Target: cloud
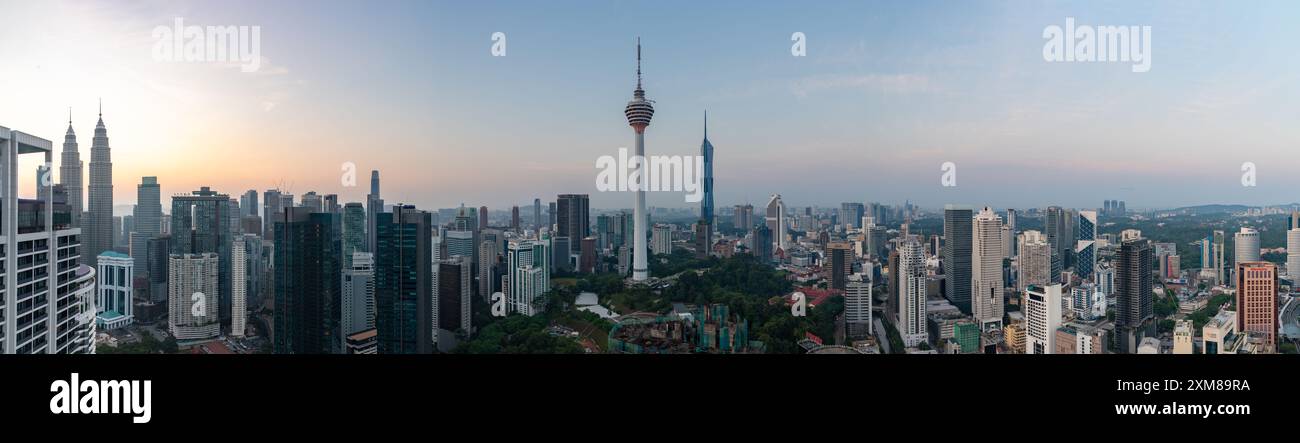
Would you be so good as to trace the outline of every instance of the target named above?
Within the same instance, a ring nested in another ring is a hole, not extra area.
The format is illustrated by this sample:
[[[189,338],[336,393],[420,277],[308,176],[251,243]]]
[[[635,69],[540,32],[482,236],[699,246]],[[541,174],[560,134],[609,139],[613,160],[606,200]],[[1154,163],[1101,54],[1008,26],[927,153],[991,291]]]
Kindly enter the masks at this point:
[[[828,91],[855,91],[867,93],[901,94],[924,93],[936,92],[937,88],[927,76],[911,74],[870,74],[866,75],[818,75],[801,78],[793,81],[790,86],[793,93],[797,96],[803,98],[811,94]]]

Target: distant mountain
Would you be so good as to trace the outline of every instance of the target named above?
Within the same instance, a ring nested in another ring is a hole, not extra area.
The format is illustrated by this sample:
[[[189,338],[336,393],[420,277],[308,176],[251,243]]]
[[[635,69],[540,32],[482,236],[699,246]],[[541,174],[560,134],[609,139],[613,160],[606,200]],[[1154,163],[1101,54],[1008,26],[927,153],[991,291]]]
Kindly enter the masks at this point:
[[[1200,214],[1215,214],[1243,212],[1250,208],[1269,207],[1287,207],[1296,206],[1296,204],[1286,204],[1261,206],[1243,205],[1209,204],[1205,205],[1190,206],[1173,209],[1171,211]]]

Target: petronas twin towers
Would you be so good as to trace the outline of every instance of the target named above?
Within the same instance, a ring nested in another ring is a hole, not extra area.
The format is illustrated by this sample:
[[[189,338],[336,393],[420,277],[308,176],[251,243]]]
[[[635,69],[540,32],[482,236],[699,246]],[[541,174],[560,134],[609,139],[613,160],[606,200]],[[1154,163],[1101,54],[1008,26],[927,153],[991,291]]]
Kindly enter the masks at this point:
[[[112,249],[113,239],[113,199],[112,168],[109,140],[102,116],[102,105],[92,141],[88,193],[89,201],[88,207],[83,208],[83,181],[82,164],[70,115],[61,157],[60,174],[60,184],[65,188],[71,213],[73,227],[82,227],[83,240],[82,262],[95,267],[97,257],[102,253]]]

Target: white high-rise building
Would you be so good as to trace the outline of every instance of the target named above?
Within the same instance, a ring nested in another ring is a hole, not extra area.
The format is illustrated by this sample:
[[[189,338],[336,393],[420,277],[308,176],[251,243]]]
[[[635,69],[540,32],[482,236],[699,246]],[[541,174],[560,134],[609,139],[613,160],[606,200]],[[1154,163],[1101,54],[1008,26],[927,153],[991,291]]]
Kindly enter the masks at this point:
[[[1295,228],[1287,231],[1287,259],[1286,266],[1288,277],[1293,280],[1300,279],[1300,228]]]
[[[203,253],[199,254],[172,254],[169,258],[169,328],[173,336],[180,340],[197,340],[214,338],[220,336],[219,303],[219,276],[218,272],[219,260],[217,253]]]
[[[1025,290],[1026,345],[1025,354],[1051,354],[1055,352],[1055,344],[1056,330],[1061,326],[1062,302],[1062,288],[1060,284],[1046,286],[1032,286]]]
[[[975,216],[973,228],[972,257],[972,313],[983,331],[1001,328],[1004,310],[1003,301],[1003,277],[1002,268],[1004,249],[1002,243],[1002,224],[1001,217],[995,214],[990,207],[985,207]]]
[[[0,178],[0,256],[0,283],[0,354],[93,354],[96,329],[96,269],[80,264],[82,230],[69,224],[55,224],[55,205],[44,203],[54,200],[54,186],[40,186],[37,200],[19,200],[18,191],[19,169],[20,154],[43,153],[43,164],[53,164],[53,142],[0,125]]]
[[[518,313],[530,316],[540,312],[540,308],[533,303],[541,296],[549,291],[551,258],[549,241],[541,240],[510,240],[507,249],[507,270],[506,281],[508,288],[506,295],[507,313]]]
[[[361,332],[375,327],[375,305],[374,294],[375,290],[373,253],[355,251],[352,255],[352,267],[343,271],[341,278],[341,302],[340,306],[342,335],[345,341],[347,336]]]
[[[656,224],[653,229],[651,240],[650,251],[655,254],[671,254],[672,250],[672,234],[669,226],[662,224]]]
[[[905,346],[914,347],[928,340],[928,333],[926,321],[926,288],[927,280],[923,247],[914,238],[907,238],[900,244],[899,253],[899,296],[898,329]]]
[[[113,330],[129,325],[133,322],[133,274],[134,260],[130,257],[117,251],[109,251],[100,255],[97,261],[97,276],[98,274],[96,305],[97,318],[96,323],[97,328],[101,330]]]
[[[240,241],[233,244],[231,248],[230,278],[231,325],[230,336],[235,337],[244,337],[248,313],[247,308],[248,293],[247,288],[247,267],[248,263],[246,249],[244,242]]]
[[[1017,280],[1017,289],[1022,292],[1030,285],[1045,285],[1051,282],[1051,250],[1046,238],[1040,231],[1028,230],[1018,235]]]
[[[1242,263],[1256,261],[1260,261],[1260,241],[1258,231],[1252,228],[1244,227],[1234,236],[1235,248],[1234,263]]]
[[[844,317],[846,332],[850,339],[864,339],[873,335],[872,318],[872,282],[870,274],[856,274],[848,278],[844,294]]]
[[[633,98],[625,107],[625,115],[629,124],[635,131],[634,157],[642,160],[637,162],[641,178],[636,185],[634,213],[633,266],[633,281],[643,281],[649,278],[647,246],[647,221],[648,214],[646,209],[645,194],[648,183],[648,170],[645,159],[644,133],[651,121],[654,111],[652,101],[647,99],[642,85],[641,70],[641,46],[638,38],[637,49],[637,84]],[[580,241],[580,239],[571,239],[571,241]]]

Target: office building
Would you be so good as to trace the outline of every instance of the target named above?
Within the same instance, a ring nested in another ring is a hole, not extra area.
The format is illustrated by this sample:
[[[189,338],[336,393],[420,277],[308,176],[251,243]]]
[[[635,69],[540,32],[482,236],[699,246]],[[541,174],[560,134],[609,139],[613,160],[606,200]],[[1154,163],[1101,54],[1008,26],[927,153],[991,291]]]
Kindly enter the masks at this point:
[[[1062,286],[1058,284],[1046,286],[1031,286],[1025,290],[1025,307],[1026,329],[1025,354],[1052,354],[1056,349],[1056,330],[1061,326]]]
[[[533,240],[517,239],[509,241],[507,249],[507,273],[508,291],[506,291],[507,312],[530,316],[541,312],[544,305],[537,302],[549,291],[550,277],[551,255],[548,250],[549,246],[545,240]]]
[[[449,352],[459,340],[468,338],[473,334],[471,309],[472,299],[473,265],[467,257],[453,257],[439,261],[437,270],[435,323],[437,327],[436,343],[440,351]]]
[[[366,252],[354,252],[350,260],[351,265],[343,270],[341,281],[341,303],[340,307],[342,332],[345,337],[375,328],[375,310],[374,261],[373,254]]]
[[[973,216],[971,208],[958,205],[946,205],[944,216],[943,268],[945,272],[945,298],[964,313],[971,314],[971,304],[972,260],[973,255],[972,244],[972,224]]]
[[[971,304],[972,312],[982,331],[987,331],[1001,329],[1004,310],[1003,301],[1003,272],[1002,219],[990,208],[985,206],[974,219],[972,238],[972,257]]]
[[[1143,337],[1151,334],[1150,328],[1153,317],[1153,256],[1150,242],[1140,237],[1140,233],[1125,231],[1125,236],[1116,257],[1116,304],[1115,319],[1121,352],[1133,353]]]
[[[853,252],[852,245],[847,242],[829,242],[826,247],[827,263],[825,266],[830,288],[844,290],[848,281],[848,277],[852,274],[853,262]]]
[[[1279,323],[1278,282],[1278,270],[1275,264],[1262,261],[1238,262],[1235,267],[1236,283],[1237,292],[1236,296],[1237,326],[1240,331],[1262,341],[1264,352],[1270,353],[1277,352]]]
[[[320,212],[310,207],[293,207],[285,209],[274,223],[275,234],[274,277],[275,291],[273,333],[274,352],[280,354],[312,354],[339,353],[343,335],[340,331],[339,305],[341,262],[341,228],[337,215]]]
[[[93,267],[95,259],[101,254],[113,248],[113,187],[111,153],[109,142],[102,116],[101,108],[92,143],[89,176],[87,219],[83,221],[82,226],[85,239],[83,259]]]
[[[432,218],[430,213],[418,210],[412,205],[396,205],[391,212],[378,213],[376,226],[375,273],[375,302],[376,310],[375,325],[379,335],[377,349],[379,354],[426,354],[435,351],[434,323],[433,280]]]
[[[211,294],[218,297],[220,306],[219,317],[224,326],[229,323],[231,306],[230,283],[231,279],[230,256],[233,242],[229,215],[232,210],[229,197],[211,190],[208,186],[188,194],[176,195],[172,197],[172,225],[171,254],[188,254],[217,253],[219,258],[219,294]]]
[[[96,309],[97,313],[96,328],[103,331],[118,329],[129,325],[134,322],[133,305],[133,273],[134,261],[127,255],[113,251],[109,251],[101,254],[97,261],[97,273],[98,279],[97,286]]]
[[[844,319],[847,337],[851,340],[865,339],[873,335],[872,316],[872,283],[870,274],[857,274],[850,278],[846,286],[844,294]]]

